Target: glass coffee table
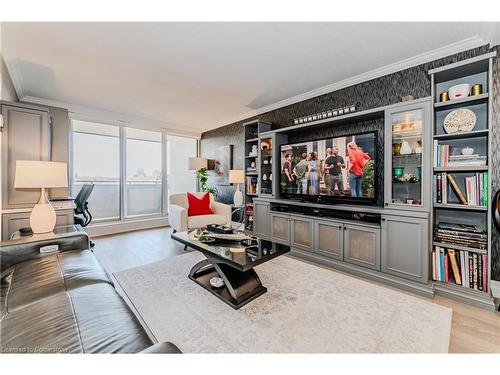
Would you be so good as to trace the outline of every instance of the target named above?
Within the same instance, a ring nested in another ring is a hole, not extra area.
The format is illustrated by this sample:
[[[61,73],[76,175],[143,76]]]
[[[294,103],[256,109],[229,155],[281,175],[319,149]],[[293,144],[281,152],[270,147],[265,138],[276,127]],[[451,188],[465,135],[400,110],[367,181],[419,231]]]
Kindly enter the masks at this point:
[[[188,232],[177,232],[172,234],[171,238],[202,253],[206,258],[193,266],[188,276],[192,280],[205,289],[235,309],[238,309],[266,292],[267,288],[263,286],[254,268],[259,265],[290,251],[289,246],[272,242],[255,237],[242,241],[206,240],[206,236],[210,238],[210,234],[205,235],[200,239],[196,230]],[[223,280],[223,285],[218,287],[212,285],[210,280],[218,276]]]

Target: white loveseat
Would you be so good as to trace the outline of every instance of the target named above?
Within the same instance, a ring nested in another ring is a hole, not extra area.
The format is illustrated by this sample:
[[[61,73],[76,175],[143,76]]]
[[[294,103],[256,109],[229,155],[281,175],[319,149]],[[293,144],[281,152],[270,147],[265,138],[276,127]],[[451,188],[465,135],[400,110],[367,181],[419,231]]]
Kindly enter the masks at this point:
[[[182,194],[174,194],[169,196],[169,222],[174,231],[185,231],[205,227],[209,224],[226,225],[231,225],[231,206],[221,203],[215,201],[212,195],[210,195],[210,204],[213,214],[206,215],[188,216],[188,202],[186,193]],[[201,197],[204,193],[195,192],[194,195]]]

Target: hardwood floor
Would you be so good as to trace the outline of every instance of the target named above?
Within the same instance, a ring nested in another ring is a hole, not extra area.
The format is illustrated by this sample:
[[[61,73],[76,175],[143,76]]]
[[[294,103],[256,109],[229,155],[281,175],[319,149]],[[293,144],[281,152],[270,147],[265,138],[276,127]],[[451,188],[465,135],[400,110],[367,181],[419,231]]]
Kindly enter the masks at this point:
[[[185,253],[182,246],[170,238],[171,228],[160,228],[94,238],[95,245],[94,252],[101,263],[110,274],[119,271],[157,261]],[[450,342],[450,353],[500,353],[500,312],[488,311],[437,295],[432,301],[433,302],[453,309],[452,324]]]

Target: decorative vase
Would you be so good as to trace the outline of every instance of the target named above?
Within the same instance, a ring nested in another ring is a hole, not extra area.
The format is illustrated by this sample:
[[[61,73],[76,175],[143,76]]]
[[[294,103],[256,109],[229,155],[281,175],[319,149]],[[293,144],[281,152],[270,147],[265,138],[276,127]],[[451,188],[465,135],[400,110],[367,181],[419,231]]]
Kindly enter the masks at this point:
[[[412,150],[410,145],[407,140],[403,140],[401,145],[400,152],[398,152],[402,155],[407,155],[412,153]]]
[[[396,143],[394,144],[393,145],[393,155],[398,155],[400,154],[401,144],[402,143]]]
[[[471,87],[470,94],[471,96],[475,96],[480,95],[483,93],[483,88],[481,84],[475,84]]]
[[[402,167],[395,167],[397,168],[393,168],[393,173],[394,177],[399,178],[404,174],[404,168]]]

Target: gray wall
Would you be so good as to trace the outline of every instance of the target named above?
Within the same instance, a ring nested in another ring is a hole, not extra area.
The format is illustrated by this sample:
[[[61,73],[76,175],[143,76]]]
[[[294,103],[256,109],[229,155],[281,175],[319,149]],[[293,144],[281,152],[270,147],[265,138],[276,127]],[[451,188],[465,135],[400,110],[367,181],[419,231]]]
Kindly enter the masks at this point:
[[[201,140],[201,150],[202,156],[213,158],[217,145],[234,144],[234,167],[243,169],[244,162],[244,137],[242,124],[251,119],[256,118],[273,123],[273,129],[291,126],[294,118],[323,111],[329,109],[357,103],[361,103],[357,109],[362,110],[383,106],[400,102],[402,97],[408,95],[413,95],[416,99],[431,95],[431,84],[428,70],[488,52],[490,49],[486,46],[478,48],[378,78],[294,104],[203,133]],[[496,58],[494,62],[493,77],[493,120],[491,124],[493,139],[493,159],[490,164],[492,168],[492,194],[500,188],[500,170],[495,166],[500,165],[500,134],[500,59]],[[492,260],[492,279],[500,281],[500,233],[493,227]],[[221,201],[232,201],[233,187],[219,188]],[[500,45],[491,49],[500,54]],[[309,134],[311,139],[319,138],[313,134]],[[336,129],[340,132],[346,129]]]
[[[245,151],[243,128],[240,123],[236,123],[213,130],[202,135],[201,148],[201,156],[211,159],[215,159],[218,147],[228,145],[233,145],[233,169],[244,169],[244,160],[243,156]],[[235,186],[217,186],[218,192],[217,200],[224,203],[233,203],[233,197],[235,189]],[[208,183],[213,186],[213,176],[214,175],[210,174]]]

